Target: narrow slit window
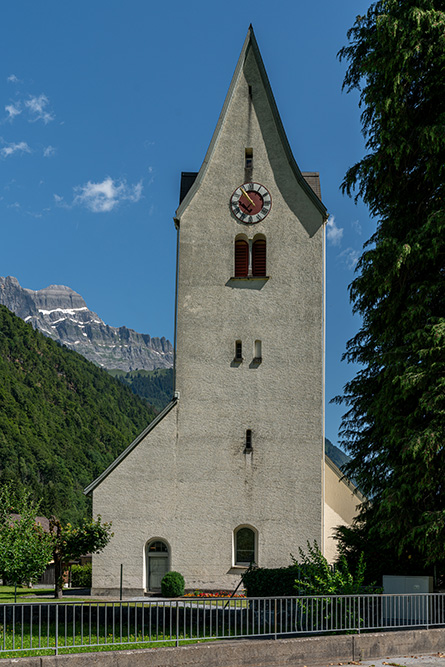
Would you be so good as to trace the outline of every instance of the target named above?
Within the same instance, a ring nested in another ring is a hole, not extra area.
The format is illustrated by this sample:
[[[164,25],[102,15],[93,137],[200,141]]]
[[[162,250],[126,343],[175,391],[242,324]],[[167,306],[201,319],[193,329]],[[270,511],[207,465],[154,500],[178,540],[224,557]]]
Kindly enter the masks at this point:
[[[258,239],[252,243],[252,276],[265,277],[266,275],[266,240],[262,239]]]
[[[254,356],[254,360],[256,363],[260,363],[262,359],[262,345],[261,340],[256,340],[255,343]]]
[[[249,246],[248,242],[242,239],[235,240],[235,277],[247,277],[248,273],[249,263]]]
[[[252,431],[251,429],[247,429],[246,431],[246,435],[245,446],[246,450],[251,450],[252,448]]]
[[[243,360],[242,351],[242,341],[238,339],[235,343],[235,361],[240,362]]]
[[[253,167],[253,148],[250,147],[245,149],[245,169],[251,170]]]

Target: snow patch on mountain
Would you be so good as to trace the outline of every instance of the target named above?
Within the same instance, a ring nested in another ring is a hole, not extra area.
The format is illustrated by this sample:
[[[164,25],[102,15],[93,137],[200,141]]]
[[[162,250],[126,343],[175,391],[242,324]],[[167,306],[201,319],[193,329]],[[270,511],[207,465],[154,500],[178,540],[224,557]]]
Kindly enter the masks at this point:
[[[173,349],[170,341],[164,338],[153,338],[146,334],[141,334],[125,327],[114,328],[105,324],[96,313],[89,309],[81,295],[65,285],[54,285],[38,290],[22,288],[15,277],[0,277],[0,302],[45,335],[78,352],[101,367],[128,371],[141,369],[148,370],[171,367],[173,362]]]

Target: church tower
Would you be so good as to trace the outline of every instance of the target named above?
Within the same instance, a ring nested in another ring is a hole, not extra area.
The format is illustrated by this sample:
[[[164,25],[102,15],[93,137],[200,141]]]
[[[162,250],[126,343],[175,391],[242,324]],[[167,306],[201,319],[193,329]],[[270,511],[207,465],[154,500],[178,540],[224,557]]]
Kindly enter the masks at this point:
[[[93,588],[97,593],[117,589],[118,563],[124,563],[124,588],[136,592],[156,588],[164,571],[172,569],[183,573],[188,588],[234,588],[242,572],[252,561],[262,567],[288,566],[291,554],[315,539],[323,548],[324,464],[324,224],[327,212],[320,200],[318,173],[301,173],[288,144],[252,28],[248,32],[213,138],[199,172],[182,174],[180,205],[174,218],[179,237],[175,382],[175,396],[166,409],[85,492],[94,491],[94,512],[113,522],[114,538],[93,564]]]

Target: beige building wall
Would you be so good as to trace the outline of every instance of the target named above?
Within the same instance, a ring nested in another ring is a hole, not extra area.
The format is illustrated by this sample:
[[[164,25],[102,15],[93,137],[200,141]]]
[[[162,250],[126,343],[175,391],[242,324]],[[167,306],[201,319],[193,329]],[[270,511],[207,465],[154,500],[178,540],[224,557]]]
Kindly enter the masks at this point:
[[[331,564],[337,559],[337,551],[336,542],[333,538],[336,527],[342,525],[350,525],[357,514],[357,507],[364,499],[362,495],[354,485],[347,479],[336,465],[326,456],[325,463],[325,498],[324,521],[324,555]]]

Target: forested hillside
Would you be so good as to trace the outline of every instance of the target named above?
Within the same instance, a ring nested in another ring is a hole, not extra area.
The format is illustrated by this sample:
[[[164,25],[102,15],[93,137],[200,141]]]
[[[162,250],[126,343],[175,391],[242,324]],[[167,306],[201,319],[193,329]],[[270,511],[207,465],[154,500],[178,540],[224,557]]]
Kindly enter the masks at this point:
[[[100,474],[154,417],[152,408],[106,372],[76,353],[43,336],[4,307],[0,305],[0,484],[10,480],[14,485],[27,487],[35,498],[42,501],[40,513],[48,516],[54,514],[64,521],[76,522],[90,512],[90,501],[82,493],[83,488]]]
[[[132,391],[143,398],[159,412],[171,401],[173,393],[173,368],[168,369],[158,369],[150,371],[144,370],[138,370],[127,372],[117,370],[109,372],[123,383],[131,387]]]

